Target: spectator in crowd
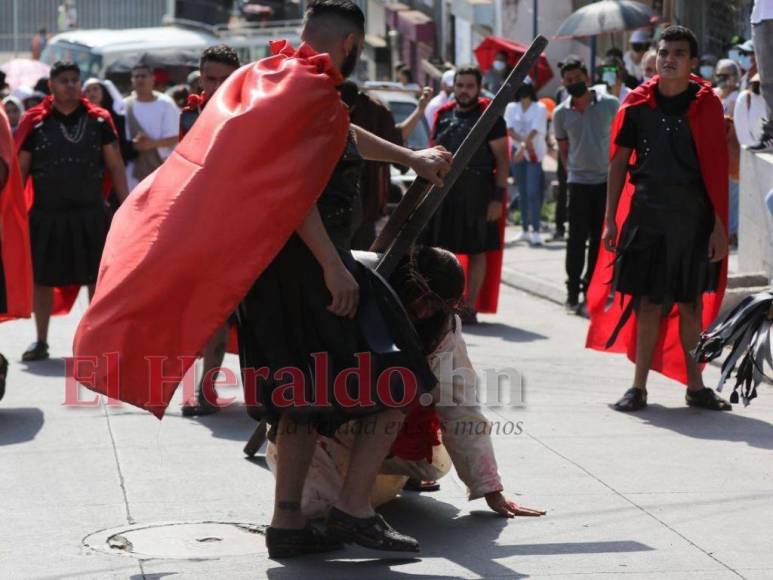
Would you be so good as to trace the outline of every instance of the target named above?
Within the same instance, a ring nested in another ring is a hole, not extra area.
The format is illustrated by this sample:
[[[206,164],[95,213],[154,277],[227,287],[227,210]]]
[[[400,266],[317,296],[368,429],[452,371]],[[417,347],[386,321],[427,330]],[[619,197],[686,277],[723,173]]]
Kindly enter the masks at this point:
[[[737,63],[729,59],[721,59],[716,66],[715,78],[716,82],[715,92],[722,102],[724,114],[732,117],[738,94],[738,88],[740,77],[740,68]]]
[[[46,96],[50,94],[49,81],[49,77],[41,77],[36,83],[33,88],[34,91],[41,93]]]
[[[740,89],[743,90],[748,89],[749,79],[757,73],[757,67],[756,58],[754,52],[753,40],[748,40],[735,47],[737,51],[737,60],[736,60],[742,71],[742,76],[740,82]]]
[[[510,70],[508,63],[508,53],[505,51],[498,51],[493,60],[490,68],[485,75],[483,81],[483,87],[492,93],[496,94],[499,90],[509,74]]]
[[[627,73],[623,61],[615,57],[608,57],[604,62],[600,69],[601,73],[601,84],[594,87],[595,90],[613,95],[622,103],[631,90],[624,83]]]
[[[643,55],[641,63],[642,75],[642,81],[646,82],[652,79],[657,74],[656,67],[656,59],[657,55],[656,50],[649,50]]]
[[[32,59],[36,60],[40,60],[43,51],[46,47],[48,42],[48,34],[46,28],[42,26],[33,37],[31,43],[31,47]]]
[[[201,81],[201,74],[200,70],[195,70],[189,74],[186,80],[186,83],[191,94],[199,94],[202,92]]]
[[[441,107],[453,97],[453,89],[455,70],[451,68],[442,74],[441,81],[441,91],[431,99],[428,104],[425,111],[425,117],[429,126],[433,126],[437,110]]]
[[[759,71],[761,93],[766,105],[766,113],[762,136],[759,143],[749,148],[753,152],[773,151],[773,0],[755,0],[751,17],[754,49],[755,49],[756,61]]]
[[[190,93],[188,86],[185,84],[181,84],[170,87],[165,94],[171,98],[180,110],[184,109],[187,104]]]
[[[137,157],[137,153],[132,144],[127,138],[126,125],[126,105],[125,100],[112,81],[92,78],[84,82],[83,89],[84,96],[93,104],[109,112],[118,133],[118,141],[124,165]],[[117,208],[120,204],[115,191],[112,191],[109,201],[112,207]]]
[[[699,66],[697,72],[702,78],[710,82],[714,82],[715,69],[717,62],[717,58],[711,54],[705,54],[700,57]]]
[[[611,126],[619,107],[619,101],[613,96],[589,90],[589,78],[586,66],[578,60],[567,60],[561,68],[562,81],[570,96],[554,110],[553,127],[563,164],[567,168],[569,229],[566,258],[567,286],[566,311],[581,313],[579,296],[586,291],[596,263],[602,231],[606,200],[608,156]]]
[[[8,95],[9,87],[6,81],[6,73],[0,70],[0,97],[4,98],[4,97]]]
[[[29,222],[34,278],[34,305],[37,339],[21,358],[27,362],[42,360],[49,357],[47,338],[55,287],[88,285],[89,295],[93,296],[101,256],[110,223],[110,215],[104,201],[103,188],[105,170],[109,173],[121,201],[128,195],[124,165],[117,144],[117,135],[108,112],[93,105],[81,95],[80,68],[71,62],[56,62],[51,69],[51,96],[37,109],[27,111],[16,134],[16,141],[20,148],[19,161],[23,184],[30,178],[34,190],[33,203],[29,213]]]
[[[629,49],[623,56],[624,64],[628,74],[637,80],[637,84],[641,82],[643,78],[643,72],[641,68],[641,63],[643,55],[649,50],[652,42],[652,38],[650,32],[645,29],[638,29],[633,32],[629,40]]]
[[[762,135],[762,124],[765,114],[765,103],[761,94],[759,73],[750,78],[749,88],[740,92],[736,101],[734,111],[734,123],[736,135],[741,146],[747,147],[752,146],[760,142]]]
[[[624,53],[620,48],[612,47],[605,52],[605,61],[612,59],[618,59],[624,63]],[[627,87],[632,89],[638,86],[639,82],[636,78],[629,74],[624,64],[623,67],[624,72],[623,77],[623,84]],[[560,62],[558,67],[560,70]]]
[[[58,12],[57,23],[59,31],[63,32],[77,28],[77,21],[78,15],[75,0],[66,0],[57,8]]]
[[[172,99],[161,93],[154,91],[154,77],[152,69],[144,64],[138,64],[132,70],[132,86],[134,91],[126,100],[127,137],[139,155],[129,165],[127,169],[130,190],[134,187],[163,163],[179,140],[179,124],[180,110]]]
[[[41,104],[45,99],[47,95],[41,92],[37,91],[33,91],[25,97],[22,100],[25,110],[28,110]]]
[[[21,100],[16,97],[8,95],[2,101],[12,133],[15,134],[17,128],[22,116],[25,112],[25,108]]]
[[[402,66],[399,70],[397,74],[397,78],[398,82],[405,86],[410,85],[415,83],[412,71],[406,66]]]
[[[542,163],[547,151],[546,135],[547,131],[547,111],[544,105],[537,100],[536,88],[530,83],[523,83],[515,95],[515,102],[509,103],[505,109],[504,118],[512,144],[513,151],[511,165],[511,170],[517,186],[523,229],[519,240],[529,241],[533,246],[543,245],[540,233],[540,223],[543,198],[544,177]]]

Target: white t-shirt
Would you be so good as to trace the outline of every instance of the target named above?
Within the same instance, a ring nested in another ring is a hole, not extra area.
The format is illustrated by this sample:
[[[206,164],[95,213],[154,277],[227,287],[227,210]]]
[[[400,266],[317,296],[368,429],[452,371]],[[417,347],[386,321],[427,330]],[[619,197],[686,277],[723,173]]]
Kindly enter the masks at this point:
[[[450,96],[442,90],[430,100],[425,110],[425,117],[430,128],[432,130],[434,123],[436,111],[449,101]]]
[[[174,101],[169,97],[161,93],[155,92],[156,100],[147,102],[141,102],[135,99],[133,100],[132,111],[144,133],[152,139],[162,139],[179,136],[179,125],[180,111]],[[130,190],[137,186],[137,181],[133,176],[133,163],[127,164],[127,172]],[[157,150],[164,161],[171,153],[173,148],[164,147]],[[132,140],[130,125],[127,117],[126,126],[127,139]]]
[[[621,105],[625,100],[629,93],[630,95],[631,90],[629,87],[623,84],[621,85],[620,94],[617,98]],[[608,94],[614,96],[609,90],[606,84],[601,84],[595,85],[591,88],[600,94]]]
[[[758,24],[765,20],[773,20],[773,0],[755,0],[754,6],[751,15],[751,24]]]
[[[541,102],[532,102],[528,109],[524,110],[520,103],[512,102],[507,105],[504,114],[504,119],[508,128],[513,130],[519,135],[524,138],[533,130],[538,132],[532,142],[538,161],[542,161],[547,153],[546,132],[547,134],[547,109]]]
[[[734,106],[734,123],[735,129],[739,143],[743,146],[750,146],[759,143],[762,136],[762,120],[766,114],[765,102],[763,97],[750,91],[744,91],[739,94]]]
[[[739,94],[738,90],[733,90],[730,94],[723,98],[720,96],[718,88],[715,88],[715,93],[721,100],[723,108],[723,111],[726,116],[732,116],[734,113],[735,104]]]

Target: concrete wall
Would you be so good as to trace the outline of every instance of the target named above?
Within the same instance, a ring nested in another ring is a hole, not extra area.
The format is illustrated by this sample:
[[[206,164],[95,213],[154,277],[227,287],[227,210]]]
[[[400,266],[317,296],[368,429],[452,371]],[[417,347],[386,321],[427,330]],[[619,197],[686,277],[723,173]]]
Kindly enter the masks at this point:
[[[753,154],[742,150],[739,214],[739,235],[738,266],[739,272],[764,272],[769,279],[773,279],[773,219],[765,204],[765,196],[773,187],[773,154]]]

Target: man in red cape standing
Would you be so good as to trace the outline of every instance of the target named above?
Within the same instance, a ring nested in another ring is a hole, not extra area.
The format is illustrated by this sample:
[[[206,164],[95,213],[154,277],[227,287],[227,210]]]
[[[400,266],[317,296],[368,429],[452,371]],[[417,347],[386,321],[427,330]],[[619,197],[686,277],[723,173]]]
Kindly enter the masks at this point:
[[[646,381],[651,368],[687,385],[686,404],[716,410],[729,410],[731,405],[703,384],[700,367],[691,355],[701,333],[716,318],[726,286],[728,244],[726,231],[728,200],[727,159],[721,103],[708,84],[690,73],[697,64],[698,48],[694,33],[682,26],[671,26],[662,33],[657,49],[657,77],[635,89],[626,99],[613,125],[604,247],[598,260],[588,297],[591,322],[586,346],[626,353],[636,366],[633,385],[615,405],[619,411],[634,411],[647,406]],[[610,304],[610,290],[617,292]]]
[[[30,317],[32,305],[32,273],[26,203],[10,125],[4,109],[0,104],[0,321]],[[8,366],[8,360],[0,353],[0,399],[4,397]]]

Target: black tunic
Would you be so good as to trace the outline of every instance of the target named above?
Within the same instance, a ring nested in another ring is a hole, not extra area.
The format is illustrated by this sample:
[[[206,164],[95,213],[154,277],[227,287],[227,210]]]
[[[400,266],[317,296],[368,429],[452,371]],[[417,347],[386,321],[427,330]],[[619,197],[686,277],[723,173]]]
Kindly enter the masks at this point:
[[[434,388],[435,380],[422,354],[418,337],[404,330],[411,325],[388,288],[368,269],[353,260],[349,248],[352,231],[352,204],[358,193],[359,171],[362,161],[351,137],[348,145],[317,205],[328,234],[338,249],[345,264],[360,285],[360,306],[357,319],[341,318],[327,310],[332,300],[324,281],[323,270],[305,243],[295,233],[270,265],[257,280],[241,304],[237,313],[241,363],[244,376],[249,376],[247,369],[269,368],[268,380],[259,378],[252,384],[245,380],[246,398],[261,403],[261,412],[274,424],[284,412],[290,413],[297,422],[314,425],[323,435],[332,435],[339,426],[353,418],[371,414],[384,408],[378,392],[376,379],[386,367],[399,366],[413,370],[419,381],[419,394]],[[363,385],[356,381],[347,383],[346,391],[352,396],[362,388],[376,402],[376,406],[343,408],[333,395],[336,376],[345,369],[357,366],[356,352],[372,355],[372,380]],[[291,382],[292,376],[274,377],[276,371],[286,367],[300,370],[303,376],[307,406],[278,406],[274,397],[283,393],[282,385]],[[368,326],[374,322],[367,319],[381,315],[398,349],[388,352],[375,347]],[[328,353],[328,373],[316,373],[314,353]],[[403,400],[403,383],[392,378],[388,389],[395,400]],[[323,395],[331,404],[325,407],[311,404],[322,400]]]
[[[480,147],[465,170],[451,189],[425,230],[423,241],[426,245],[441,247],[456,253],[473,254],[500,249],[501,245],[497,221],[487,221],[488,204],[492,201],[502,201],[495,184],[496,160],[489,142],[507,136],[505,121],[500,116],[487,137],[487,142]],[[482,113],[479,108],[462,113],[455,108],[443,112],[439,115],[434,141],[452,152],[456,152]]]
[[[708,261],[708,241],[714,226],[714,212],[703,182],[698,158],[686,114],[699,89],[697,83],[691,83],[687,91],[673,97],[666,97],[656,92],[657,107],[653,108],[646,104],[628,108],[623,125],[616,139],[616,145],[636,150],[636,163],[629,169],[635,188],[630,214],[622,228],[615,269],[615,287],[617,291],[639,297],[647,297],[651,302],[669,307],[673,303],[695,303],[703,293],[716,290],[719,277],[719,264]]]
[[[35,284],[43,286],[87,285],[95,283],[111,216],[103,196],[104,165],[102,147],[115,141],[116,137],[109,124],[88,115],[84,106],[80,105],[73,113],[65,115],[54,109],[44,122],[32,131],[21,148],[31,154],[30,177],[33,183],[35,194],[29,217],[31,246]]]

